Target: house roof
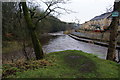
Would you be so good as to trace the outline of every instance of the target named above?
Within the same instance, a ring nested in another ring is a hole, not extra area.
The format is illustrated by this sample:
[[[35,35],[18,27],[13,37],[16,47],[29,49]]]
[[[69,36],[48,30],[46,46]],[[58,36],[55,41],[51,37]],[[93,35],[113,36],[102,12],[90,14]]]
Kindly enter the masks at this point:
[[[111,12],[107,12],[109,13],[105,13],[95,17],[89,21],[96,20],[98,20],[106,18],[111,18],[110,14],[111,16]]]

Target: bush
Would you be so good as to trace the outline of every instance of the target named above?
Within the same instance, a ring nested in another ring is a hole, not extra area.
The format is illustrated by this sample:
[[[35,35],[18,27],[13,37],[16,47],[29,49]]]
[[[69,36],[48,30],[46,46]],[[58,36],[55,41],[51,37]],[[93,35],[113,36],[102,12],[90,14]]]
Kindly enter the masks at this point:
[[[21,61],[15,63],[3,64],[3,69],[2,67],[3,71],[3,78],[8,76],[11,75],[15,75],[17,71],[18,72],[21,72],[29,70],[32,70],[40,68],[44,68],[48,66],[52,66],[52,63],[49,61],[44,59],[42,60],[28,61],[23,62]]]

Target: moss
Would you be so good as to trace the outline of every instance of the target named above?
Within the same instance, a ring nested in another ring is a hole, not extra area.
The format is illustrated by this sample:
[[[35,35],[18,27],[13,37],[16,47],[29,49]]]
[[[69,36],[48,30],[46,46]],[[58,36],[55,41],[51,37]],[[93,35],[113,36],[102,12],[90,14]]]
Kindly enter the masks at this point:
[[[37,35],[34,28],[35,28],[35,25],[34,25],[30,16],[30,14],[27,7],[26,2],[21,2],[24,16],[25,19],[27,24],[27,27],[31,36],[32,41],[35,53],[36,59],[38,60],[43,58],[44,56],[44,55],[41,44],[40,43],[38,37],[37,39]]]

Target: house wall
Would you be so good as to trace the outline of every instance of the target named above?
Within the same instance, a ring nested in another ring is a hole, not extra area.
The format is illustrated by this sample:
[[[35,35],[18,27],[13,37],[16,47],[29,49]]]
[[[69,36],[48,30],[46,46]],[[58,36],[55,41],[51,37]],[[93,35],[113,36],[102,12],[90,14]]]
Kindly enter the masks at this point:
[[[83,26],[80,28],[85,29],[95,30],[94,29],[94,27],[90,25],[99,25],[100,26],[102,30],[106,29],[110,24],[112,20],[111,18],[105,18],[103,19],[91,21],[88,21],[81,25]],[[118,29],[119,29],[120,32],[120,25]]]

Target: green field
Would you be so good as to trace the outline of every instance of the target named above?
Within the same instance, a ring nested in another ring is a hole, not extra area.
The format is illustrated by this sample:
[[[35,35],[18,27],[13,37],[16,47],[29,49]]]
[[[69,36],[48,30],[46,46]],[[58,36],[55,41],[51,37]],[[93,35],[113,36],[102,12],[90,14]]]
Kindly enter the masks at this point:
[[[41,61],[43,62],[36,61],[32,61],[27,63],[27,66],[30,66],[26,69],[25,67],[24,71],[20,66],[18,67],[14,67],[16,71],[14,74],[10,74],[7,76],[5,77],[10,78],[117,78],[119,77],[118,73],[119,71],[118,67],[120,67],[120,65],[114,62],[106,60],[100,59],[97,57],[91,54],[88,54],[81,51],[73,50],[69,50],[65,51],[55,52],[47,54],[44,60]],[[10,67],[9,65],[9,69],[13,67],[12,66]],[[6,71],[3,68],[4,72]],[[42,66],[42,67],[40,66],[41,64]],[[37,66],[39,67],[36,67]],[[29,68],[30,67],[32,68]]]

